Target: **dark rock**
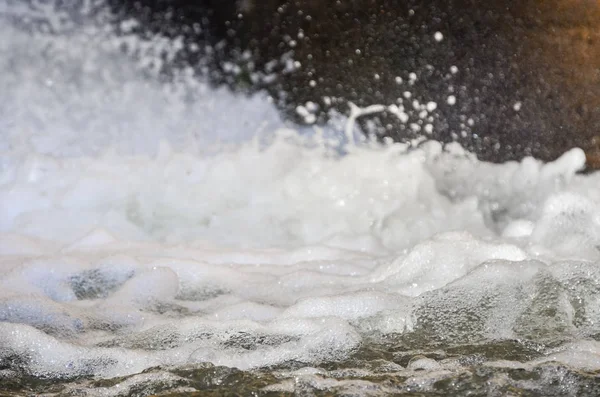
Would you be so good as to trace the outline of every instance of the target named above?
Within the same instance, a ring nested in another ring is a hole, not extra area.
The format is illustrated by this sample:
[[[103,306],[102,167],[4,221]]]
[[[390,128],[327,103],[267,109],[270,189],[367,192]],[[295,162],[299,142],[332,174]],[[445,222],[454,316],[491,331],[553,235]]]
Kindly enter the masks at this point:
[[[203,70],[216,82],[251,90],[268,89],[286,116],[298,122],[304,122],[294,109],[310,100],[319,105],[318,122],[327,122],[330,107],[347,114],[349,101],[361,106],[378,103],[389,105],[402,98],[409,120],[401,121],[392,114],[383,113],[360,119],[363,131],[400,141],[423,135],[445,142],[458,141],[485,160],[498,161],[517,159],[529,154],[544,160],[552,160],[571,147],[579,146],[588,152],[590,165],[600,165],[594,153],[599,151],[596,136],[600,128],[600,32],[596,27],[600,20],[600,7],[597,1],[556,0],[490,1],[462,0],[302,0],[292,1],[270,0],[203,0],[199,1],[161,0],[115,1],[115,8],[141,19],[145,28],[171,35],[183,35],[188,40],[210,44],[214,49],[208,62],[205,54],[190,55],[179,61],[195,64],[203,58]],[[429,119],[421,119],[411,103],[415,99],[423,104],[434,100],[438,106]],[[302,64],[295,72],[287,73],[285,66],[286,55]],[[223,66],[226,60],[241,65],[235,75],[229,75]],[[410,72],[418,76],[413,85],[409,84]],[[453,106],[447,99],[451,94],[457,99]],[[425,132],[425,124],[432,124],[432,133]],[[402,96],[405,91],[412,92],[409,101]],[[443,34],[443,41],[436,40],[436,32]],[[403,84],[396,84],[396,77],[402,77]],[[275,71],[275,77],[269,76],[270,68]],[[456,74],[449,70],[456,65]]]

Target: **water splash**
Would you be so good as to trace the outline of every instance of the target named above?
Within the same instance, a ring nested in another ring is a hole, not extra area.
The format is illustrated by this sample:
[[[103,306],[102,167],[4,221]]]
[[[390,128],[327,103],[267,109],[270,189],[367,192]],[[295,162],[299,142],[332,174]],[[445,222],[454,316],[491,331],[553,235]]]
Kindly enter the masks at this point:
[[[1,7],[0,50],[0,203],[0,356],[2,376],[70,377],[94,376],[107,378],[135,374],[155,366],[182,368],[203,363],[248,369],[282,367],[286,378],[300,376],[315,387],[335,388],[340,374],[319,369],[294,372],[294,366],[314,367],[327,362],[342,363],[362,355],[365,348],[392,340],[408,346],[389,359],[390,370],[407,374],[423,368],[431,384],[442,377],[440,371],[456,374],[464,364],[423,358],[404,363],[401,352],[477,344],[488,347],[499,341],[523,340],[539,345],[536,358],[486,363],[503,367],[541,365],[550,360],[587,370],[600,369],[597,346],[600,221],[598,175],[577,176],[586,159],[581,150],[573,150],[549,165],[532,159],[498,165],[479,162],[459,147],[431,142],[408,144],[357,143],[339,151],[340,140],[352,137],[355,117],[387,107],[357,109],[337,128],[297,132],[284,123],[264,96],[243,97],[209,85],[185,67],[163,80],[160,65],[179,44],[161,37],[142,39],[133,34],[117,34],[104,22],[64,24],[61,12],[4,2]],[[50,14],[50,28],[31,29]],[[272,390],[288,390],[291,386],[284,381]],[[330,378],[320,382],[312,373]],[[14,21],[33,21],[25,26]]]

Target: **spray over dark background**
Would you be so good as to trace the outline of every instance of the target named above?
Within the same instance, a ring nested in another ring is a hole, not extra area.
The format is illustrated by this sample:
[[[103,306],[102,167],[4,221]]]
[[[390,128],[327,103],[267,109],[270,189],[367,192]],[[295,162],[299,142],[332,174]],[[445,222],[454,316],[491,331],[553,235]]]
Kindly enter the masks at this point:
[[[183,36],[187,43],[212,46],[208,54],[203,50],[186,53],[178,62],[196,66],[199,72],[210,76],[216,84],[228,84],[236,90],[268,90],[284,114],[298,122],[303,122],[294,109],[308,101],[318,104],[317,122],[327,122],[329,108],[347,113],[349,101],[361,106],[396,103],[405,90],[413,95],[404,105],[410,118],[403,124],[394,116],[384,113],[359,120],[364,132],[404,141],[426,133],[407,127],[411,123],[424,126],[410,104],[412,100],[437,102],[438,106],[433,115],[433,132],[426,136],[443,142],[458,141],[484,160],[501,161],[519,159],[529,154],[544,160],[552,160],[570,147],[582,147],[588,154],[588,161],[593,167],[598,144],[596,137],[600,128],[600,33],[596,27],[600,19],[600,7],[597,1],[558,0],[494,1],[457,0],[404,1],[382,0],[216,1],[143,0],[139,1],[113,1],[112,7],[121,18],[133,17],[142,22],[140,32],[160,32],[170,36]],[[289,59],[299,62],[292,72],[284,66]],[[409,87],[407,78],[412,71],[418,79]],[[456,96],[456,105],[447,104],[448,95]],[[435,41],[435,32],[443,33],[443,41]],[[451,64],[458,68],[456,75],[449,72]],[[270,78],[257,79],[261,72]],[[396,76],[404,80],[398,85]],[[231,62],[237,66],[232,73]]]

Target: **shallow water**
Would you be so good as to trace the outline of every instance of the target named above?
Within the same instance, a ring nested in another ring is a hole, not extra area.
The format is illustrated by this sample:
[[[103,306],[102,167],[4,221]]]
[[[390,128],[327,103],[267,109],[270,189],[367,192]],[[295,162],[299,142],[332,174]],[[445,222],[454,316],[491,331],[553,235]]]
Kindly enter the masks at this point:
[[[299,131],[282,121],[266,96],[246,97],[210,87],[184,67],[169,80],[161,79],[160,67],[178,47],[175,41],[114,34],[101,8],[80,8],[80,14],[4,1],[0,5],[0,387],[18,394],[28,392],[70,395],[142,395],[199,391],[215,393],[382,395],[391,393],[517,395],[598,395],[600,363],[600,175],[577,175],[586,160],[582,150],[573,150],[549,165],[532,159],[498,165],[480,162],[457,146],[443,147],[435,142],[383,145],[359,140],[351,117],[325,127]]]

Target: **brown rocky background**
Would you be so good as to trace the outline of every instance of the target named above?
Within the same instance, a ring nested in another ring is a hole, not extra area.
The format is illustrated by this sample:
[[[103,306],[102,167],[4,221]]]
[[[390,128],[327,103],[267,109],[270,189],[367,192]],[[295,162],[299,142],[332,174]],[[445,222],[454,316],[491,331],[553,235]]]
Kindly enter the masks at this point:
[[[445,142],[458,141],[485,160],[504,161],[531,155],[544,160],[554,159],[569,148],[578,146],[587,151],[590,168],[600,166],[600,0],[497,0],[493,1],[459,0],[296,0],[220,0],[189,1],[177,0],[142,0],[135,2],[115,2],[114,7],[124,14],[138,17],[147,29],[173,35],[183,34],[189,42],[200,42],[214,45],[208,61],[191,52],[179,62],[203,64],[197,70],[210,76],[216,84],[228,84],[235,89],[268,89],[286,116],[302,124],[295,107],[310,101],[318,104],[317,122],[328,123],[331,108],[347,113],[349,101],[361,105],[398,103],[400,97],[409,116],[409,122],[400,122],[396,116],[384,113],[360,119],[363,130],[381,137],[388,136],[400,141],[423,135]],[[411,105],[415,98],[421,103],[436,101],[439,107],[423,121]],[[301,66],[292,72],[285,70],[287,56]],[[233,75],[226,66],[229,61],[240,66]],[[456,95],[456,105],[447,104],[448,95]],[[434,34],[439,31],[445,36],[441,42],[435,41]],[[433,132],[422,131],[426,123],[432,123]],[[409,84],[409,73],[417,74],[417,80]],[[403,97],[404,90],[412,93],[410,101]],[[419,126],[421,132],[408,127],[411,123]],[[266,78],[251,78],[257,71]],[[449,71],[452,65],[458,68],[456,75]],[[397,84],[396,77],[402,77],[403,84]],[[188,28],[194,24],[202,31]]]

